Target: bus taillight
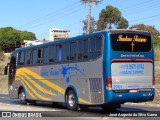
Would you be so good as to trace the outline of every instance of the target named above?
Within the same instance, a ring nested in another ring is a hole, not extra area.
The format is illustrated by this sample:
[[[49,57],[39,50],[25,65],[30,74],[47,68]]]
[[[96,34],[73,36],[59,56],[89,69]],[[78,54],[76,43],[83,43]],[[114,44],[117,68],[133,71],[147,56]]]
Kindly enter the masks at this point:
[[[112,81],[111,77],[107,77],[106,82],[106,87],[110,89],[112,88]]]

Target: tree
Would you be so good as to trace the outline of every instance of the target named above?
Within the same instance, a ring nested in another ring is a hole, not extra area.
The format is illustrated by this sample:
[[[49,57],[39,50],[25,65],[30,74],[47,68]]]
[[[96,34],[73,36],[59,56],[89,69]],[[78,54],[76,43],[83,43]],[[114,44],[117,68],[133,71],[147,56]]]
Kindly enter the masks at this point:
[[[141,30],[148,31],[149,32],[153,35],[154,45],[155,46],[160,43],[160,32],[153,26],[142,24],[138,24],[131,26],[130,29],[137,28]]]
[[[118,10],[119,9],[110,5],[105,7],[107,8],[106,9],[102,9],[101,13],[99,15],[99,19],[97,23],[97,26],[98,30],[102,30],[107,28],[110,29],[114,26],[113,25],[117,27],[118,28],[122,28],[120,29],[127,28],[128,26],[128,22],[125,18],[121,16],[121,12]]]
[[[91,26],[91,17],[92,5],[93,1],[96,5],[99,3],[103,1],[104,0],[81,0],[82,3],[87,4],[88,2],[89,7],[88,12],[87,25],[87,32],[86,33],[88,34],[92,32],[90,30]]]
[[[121,17],[119,22],[118,20],[117,26],[117,29],[124,29],[128,28],[129,25],[127,20],[123,17]]]
[[[20,35],[16,30],[11,27],[7,27],[5,28],[1,28],[0,31],[0,45],[2,48],[11,44],[14,44],[16,42],[20,42]]]
[[[21,31],[23,32],[19,32],[21,33],[20,36],[21,40],[35,40],[36,38],[34,33],[26,31]]]
[[[0,61],[3,61],[4,57],[5,57],[3,52],[0,46]]]
[[[96,31],[96,25],[97,23],[95,19],[93,18],[95,17],[91,17],[90,24],[91,24],[90,27],[90,33],[92,33]],[[87,32],[87,19],[82,21],[84,25],[83,28],[84,33],[82,34],[86,34]]]
[[[142,24],[138,24],[131,26],[130,29],[137,28],[141,30],[147,31],[151,33],[153,35],[160,35],[160,32],[153,26]]]
[[[17,30],[12,27],[6,27],[4,28],[0,28],[0,45],[2,49],[11,45],[14,45],[19,44],[23,42],[23,40],[27,40],[27,39],[31,40],[36,39],[35,34],[31,32]]]

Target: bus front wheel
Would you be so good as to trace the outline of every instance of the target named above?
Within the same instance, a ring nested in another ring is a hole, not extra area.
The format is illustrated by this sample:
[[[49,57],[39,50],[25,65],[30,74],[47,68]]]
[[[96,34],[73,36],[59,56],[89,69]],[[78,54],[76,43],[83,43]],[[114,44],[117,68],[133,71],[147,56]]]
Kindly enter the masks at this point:
[[[69,110],[77,110],[78,108],[77,98],[73,90],[69,90],[66,96],[66,100],[67,106]]]
[[[19,94],[18,96],[19,96],[20,103],[23,104],[27,104],[26,95],[23,89],[22,89]]]

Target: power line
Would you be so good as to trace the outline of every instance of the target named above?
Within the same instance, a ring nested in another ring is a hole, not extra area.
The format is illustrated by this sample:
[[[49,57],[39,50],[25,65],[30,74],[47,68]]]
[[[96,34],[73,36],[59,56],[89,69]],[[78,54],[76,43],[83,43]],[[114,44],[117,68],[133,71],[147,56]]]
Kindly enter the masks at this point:
[[[141,20],[153,18],[159,16],[160,16],[160,14],[156,15],[147,17],[134,20],[130,21],[129,22],[129,23]]]
[[[155,4],[151,5],[143,6],[143,10],[141,9],[140,10],[137,8],[142,8],[140,7],[142,6],[137,7],[136,6],[134,10],[125,12],[124,15],[127,16],[134,14],[136,13],[134,12],[138,11],[138,14],[140,12],[144,12],[144,11],[147,12],[144,10],[152,10],[160,7],[158,6],[155,7]],[[158,3],[157,5],[159,5]]]
[[[152,0],[147,0],[149,1],[137,3],[130,6],[125,7],[121,9],[122,11],[129,8],[135,8],[135,5],[137,8],[137,4],[139,6],[140,4],[140,7],[143,3],[143,5],[149,2],[153,2],[155,0],[150,1]]]
[[[70,9],[74,9],[70,7],[72,7],[72,6],[78,3],[80,3],[80,1],[78,2],[76,2],[72,4],[68,5],[67,6],[56,11],[50,13],[44,16],[37,18],[36,19],[22,25],[16,27],[23,27],[34,24],[35,23],[36,24],[38,22],[48,19],[52,16],[54,15],[55,16],[60,14],[61,12],[60,11],[64,11],[65,9],[65,11],[69,8]],[[79,6],[80,5],[74,7],[74,8]],[[53,14],[56,13],[55,15]],[[64,13],[65,12],[63,12],[63,13]]]
[[[60,18],[64,18],[64,16],[70,15],[74,13],[83,9],[85,7],[83,7],[79,9],[64,15],[56,18],[55,20],[54,18],[54,21],[60,19]],[[48,20],[50,21],[46,21],[44,22],[39,24],[32,27],[27,27],[29,28],[42,27],[40,26],[48,23],[53,22],[53,20]]]

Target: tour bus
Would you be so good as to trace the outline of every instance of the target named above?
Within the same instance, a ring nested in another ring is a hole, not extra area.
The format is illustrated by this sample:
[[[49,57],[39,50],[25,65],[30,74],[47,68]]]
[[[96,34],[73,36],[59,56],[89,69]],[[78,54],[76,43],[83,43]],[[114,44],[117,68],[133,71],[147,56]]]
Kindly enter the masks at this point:
[[[11,59],[9,65],[9,72],[8,76],[9,80],[9,94],[11,99],[19,99],[21,104],[25,104],[30,102],[43,101],[47,101],[55,103],[66,103],[69,110],[76,110],[80,107],[100,106],[106,110],[115,109],[121,107],[121,104],[128,102],[141,102],[152,101],[154,98],[155,90],[154,86],[155,82],[154,73],[154,65],[153,42],[152,35],[148,32],[139,30],[127,29],[117,29],[113,30],[105,30],[94,33],[61,40],[58,40],[43,44],[21,48],[14,51],[11,55]]]

